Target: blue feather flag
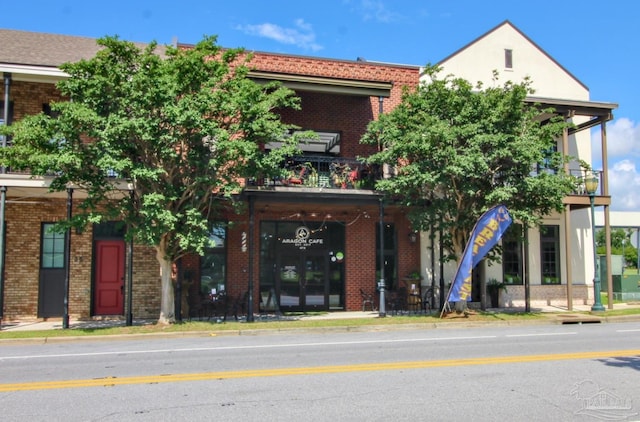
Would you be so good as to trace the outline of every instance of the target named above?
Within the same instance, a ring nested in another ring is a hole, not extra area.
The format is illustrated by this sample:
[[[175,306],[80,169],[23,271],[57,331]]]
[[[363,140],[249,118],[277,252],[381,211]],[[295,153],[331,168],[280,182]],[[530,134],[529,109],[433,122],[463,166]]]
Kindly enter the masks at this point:
[[[471,301],[472,271],[475,267],[497,243],[510,225],[512,221],[511,217],[507,209],[504,205],[498,205],[485,212],[476,223],[466,246],[461,260],[457,269],[455,277],[449,293],[448,301],[452,302],[467,301]]]

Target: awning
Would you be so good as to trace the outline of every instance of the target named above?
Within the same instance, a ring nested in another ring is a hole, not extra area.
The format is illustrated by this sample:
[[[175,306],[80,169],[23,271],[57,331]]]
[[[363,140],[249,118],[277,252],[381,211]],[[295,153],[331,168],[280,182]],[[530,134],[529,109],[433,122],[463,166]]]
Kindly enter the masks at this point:
[[[319,138],[303,139],[298,145],[299,149],[304,152],[322,153],[329,154],[340,154],[340,132],[320,131],[313,131]],[[282,146],[283,142],[271,142],[264,147],[267,149],[276,149]],[[295,131],[294,134],[304,132],[302,131]]]

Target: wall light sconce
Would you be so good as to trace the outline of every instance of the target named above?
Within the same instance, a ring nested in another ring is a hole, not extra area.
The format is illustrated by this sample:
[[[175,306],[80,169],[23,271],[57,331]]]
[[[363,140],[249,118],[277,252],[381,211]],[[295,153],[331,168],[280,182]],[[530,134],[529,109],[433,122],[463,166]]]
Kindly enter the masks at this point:
[[[413,244],[417,242],[417,232],[415,231],[413,231],[409,233],[409,242]]]

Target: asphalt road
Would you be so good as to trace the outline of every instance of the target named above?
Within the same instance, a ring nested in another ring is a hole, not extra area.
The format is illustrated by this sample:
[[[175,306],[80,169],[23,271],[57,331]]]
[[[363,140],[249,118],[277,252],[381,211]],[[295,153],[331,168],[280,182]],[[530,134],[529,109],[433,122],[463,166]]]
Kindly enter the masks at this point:
[[[525,326],[355,332],[310,331],[253,335],[99,341],[78,341],[31,345],[0,344],[0,421],[198,421],[202,420],[321,421],[445,421],[458,420],[489,421],[533,421],[640,420],[640,322],[598,324]]]

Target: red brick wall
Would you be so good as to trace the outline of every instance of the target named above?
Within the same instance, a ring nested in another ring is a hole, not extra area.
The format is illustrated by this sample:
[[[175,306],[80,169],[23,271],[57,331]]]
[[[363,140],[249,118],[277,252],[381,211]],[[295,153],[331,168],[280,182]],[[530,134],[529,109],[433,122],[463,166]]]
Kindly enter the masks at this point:
[[[10,100],[13,104],[13,121],[19,120],[25,116],[39,113],[43,111],[43,104],[48,104],[55,101],[60,101],[61,96],[54,84],[40,84],[17,81],[12,81],[9,90],[10,96]],[[0,100],[4,101],[4,84],[0,84]]]
[[[328,221],[339,221],[345,225],[346,244],[345,249],[345,282],[346,310],[352,311],[362,309],[360,289],[372,293],[376,286],[376,232],[379,221],[378,207],[359,207],[355,205],[337,205],[330,206],[332,218]],[[258,311],[259,297],[259,265],[260,221],[302,221],[291,215],[301,212],[305,213],[304,223],[321,223],[326,213],[319,211],[319,204],[295,204],[283,205],[271,210],[262,203],[256,203],[255,215],[254,246],[255,253],[253,270],[254,292],[254,310]],[[235,295],[245,292],[248,285],[248,252],[241,252],[241,235],[244,230],[248,233],[248,213],[238,216],[230,216],[233,222],[233,229],[229,230],[227,253],[227,264],[228,270],[227,289],[230,294]],[[410,244],[408,238],[408,222],[402,213],[385,212],[385,221],[393,223],[397,231],[398,247],[398,277],[401,278],[413,270],[419,268],[419,252],[417,244]],[[317,217],[309,216],[314,212],[319,212]],[[364,210],[369,217],[365,217]]]
[[[41,221],[55,221],[66,217],[66,200],[37,198],[20,203],[8,201],[6,212],[7,227],[4,312],[5,318],[34,318],[37,313],[39,283],[40,227]],[[379,112],[378,98],[310,93],[300,93],[304,110],[283,112],[283,120],[307,129],[324,130],[340,130],[342,134],[341,156],[353,157],[372,153],[376,147],[359,145],[359,140],[370,121],[377,119]],[[416,87],[419,80],[418,68],[414,67],[258,53],[252,63],[259,70],[303,75],[371,81],[389,82],[393,84],[390,97],[384,99],[384,112],[389,111],[399,103],[403,86]],[[347,310],[361,309],[359,289],[370,290],[375,287],[375,226],[377,218],[359,220],[346,228],[347,241],[345,265]],[[92,290],[92,231],[88,229],[80,234],[72,233],[71,242],[70,294],[69,311],[73,318],[86,318],[91,316]],[[160,275],[154,249],[135,245],[133,264],[133,314],[135,318],[156,318],[160,313]],[[248,252],[242,252],[242,232],[248,233],[248,214],[230,218],[237,223],[229,231],[227,266],[227,291],[235,296],[244,292],[248,283]],[[42,105],[61,99],[54,85],[12,81],[10,94],[14,121],[26,115],[42,112]],[[395,223],[399,231],[399,277],[418,266],[418,254],[415,245],[407,245],[401,228],[407,225],[404,217],[389,214],[386,219]],[[257,251],[259,243],[259,224],[262,219],[280,219],[290,211],[296,212],[306,208],[310,213],[314,205],[297,205],[283,206],[280,211],[256,214],[254,243]],[[259,257],[256,253],[253,266],[254,292],[254,305],[257,312],[259,280]],[[197,257],[188,257],[183,262],[183,269],[193,269],[196,277],[199,266]],[[345,212],[340,220],[349,221],[349,216],[356,214],[354,206],[336,207],[335,212]],[[371,209],[370,216],[377,216],[377,209]],[[0,86],[0,95],[4,98],[4,86]],[[12,191],[10,187],[7,194],[11,200]]]

